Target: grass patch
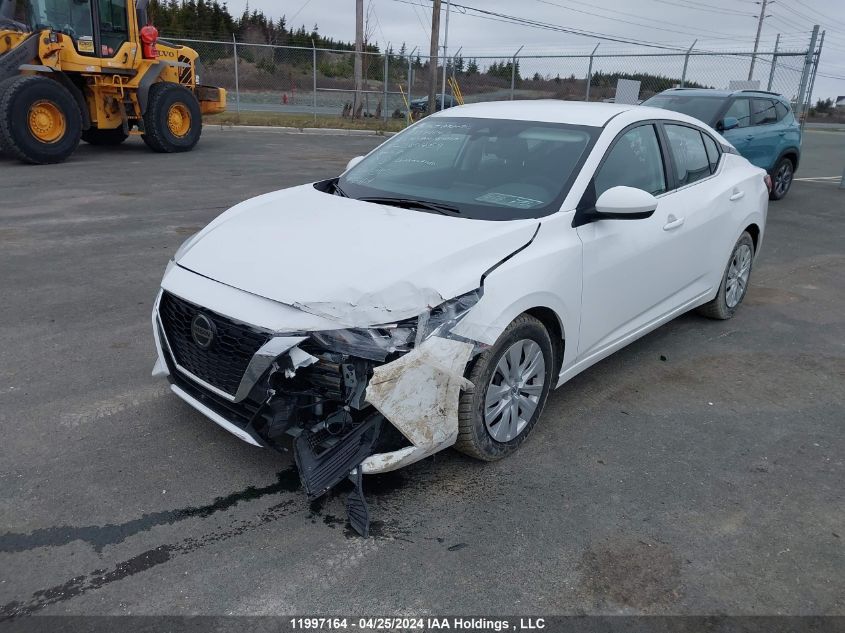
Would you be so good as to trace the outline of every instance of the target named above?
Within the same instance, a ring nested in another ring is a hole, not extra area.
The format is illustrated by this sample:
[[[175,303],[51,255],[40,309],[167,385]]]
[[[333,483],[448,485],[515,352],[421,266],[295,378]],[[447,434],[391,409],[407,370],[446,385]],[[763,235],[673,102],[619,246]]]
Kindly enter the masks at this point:
[[[241,125],[278,126],[298,128],[331,128],[365,130],[388,132],[396,132],[406,128],[405,120],[389,119],[385,121],[378,119],[360,119],[354,120],[340,117],[324,116],[317,116],[316,121],[313,115],[303,114],[248,112],[226,112],[204,117],[204,123],[214,125]]]

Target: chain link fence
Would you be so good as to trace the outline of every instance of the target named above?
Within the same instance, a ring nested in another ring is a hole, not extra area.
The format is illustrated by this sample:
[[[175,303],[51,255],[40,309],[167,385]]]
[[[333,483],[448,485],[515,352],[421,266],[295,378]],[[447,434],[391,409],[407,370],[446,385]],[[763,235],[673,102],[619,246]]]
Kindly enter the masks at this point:
[[[640,82],[633,100],[642,100],[671,87],[750,88],[775,91],[790,99],[796,112],[803,113],[810,99],[811,78],[818,56],[805,50],[757,52],[752,82],[747,81],[753,54],[747,51],[723,52],[698,51],[624,54],[601,53],[598,46],[592,53],[561,55],[519,55],[465,58],[459,53],[447,58],[446,73],[451,80],[446,85],[446,104],[450,104],[452,94],[465,102],[524,99],[554,99],[592,101],[614,101],[620,80]],[[203,83],[225,87],[230,92],[229,111],[297,114],[301,115],[411,120],[410,112],[425,112],[431,69],[429,58],[413,51],[409,54],[364,52],[361,57],[361,89],[356,100],[355,51],[174,38],[167,38],[171,42],[188,46],[200,53]],[[437,94],[441,94],[443,63],[437,66]],[[453,94],[456,85],[460,95]]]

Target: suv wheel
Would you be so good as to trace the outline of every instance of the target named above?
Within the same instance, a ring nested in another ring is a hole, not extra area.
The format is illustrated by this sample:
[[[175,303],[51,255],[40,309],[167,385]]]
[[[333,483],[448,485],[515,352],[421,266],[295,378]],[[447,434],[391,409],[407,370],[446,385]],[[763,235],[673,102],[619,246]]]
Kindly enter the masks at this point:
[[[786,196],[791,186],[794,174],[794,166],[792,160],[787,157],[783,157],[777,164],[771,174],[772,182],[772,190],[770,194],[770,200],[779,200]]]

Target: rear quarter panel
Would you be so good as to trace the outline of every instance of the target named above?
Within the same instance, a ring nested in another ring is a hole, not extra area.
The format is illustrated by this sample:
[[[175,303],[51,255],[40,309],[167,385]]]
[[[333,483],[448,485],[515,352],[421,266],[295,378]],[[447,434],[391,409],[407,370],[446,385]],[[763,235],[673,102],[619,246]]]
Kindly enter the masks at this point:
[[[759,234],[755,251],[755,259],[763,243],[769,198],[764,179],[765,171],[753,165],[742,156],[731,154],[724,154],[722,171],[724,187],[736,188],[746,194],[736,202],[730,202],[731,210],[726,219],[723,233],[718,246],[721,251],[721,261],[726,265],[735,244],[741,235],[749,226],[754,225],[758,228]],[[720,276],[724,271],[723,269],[717,272]]]

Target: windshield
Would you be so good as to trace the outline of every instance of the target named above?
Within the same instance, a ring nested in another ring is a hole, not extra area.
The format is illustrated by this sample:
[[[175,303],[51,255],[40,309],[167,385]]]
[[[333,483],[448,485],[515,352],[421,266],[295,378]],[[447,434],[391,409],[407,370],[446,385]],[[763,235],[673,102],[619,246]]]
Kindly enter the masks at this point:
[[[698,119],[711,126],[716,123],[716,118],[726,101],[723,97],[694,95],[657,95],[645,101],[642,105],[661,108],[679,112]]]
[[[504,220],[544,216],[557,211],[601,128],[542,122],[452,117],[430,117],[416,124],[379,147],[340,179],[338,185],[343,194],[358,199],[375,198],[402,199],[408,208],[416,208],[408,200],[430,203],[427,211],[438,211],[433,206],[439,205],[463,217],[492,220]]]
[[[18,0],[18,5],[25,5],[26,21],[27,25],[34,30],[49,28],[55,31],[65,33],[76,39],[91,42],[90,48],[93,52],[93,24],[90,5],[88,0]],[[85,52],[89,52],[86,47]]]

